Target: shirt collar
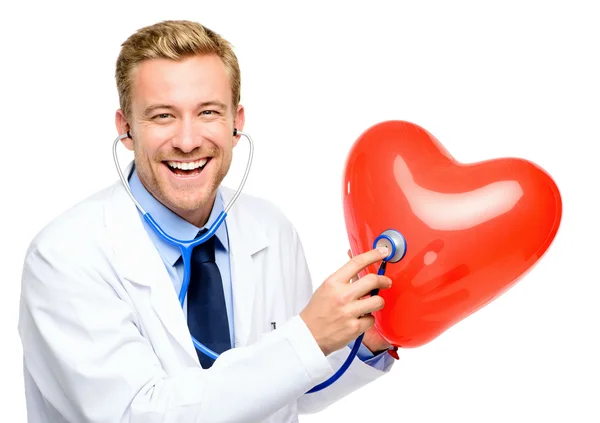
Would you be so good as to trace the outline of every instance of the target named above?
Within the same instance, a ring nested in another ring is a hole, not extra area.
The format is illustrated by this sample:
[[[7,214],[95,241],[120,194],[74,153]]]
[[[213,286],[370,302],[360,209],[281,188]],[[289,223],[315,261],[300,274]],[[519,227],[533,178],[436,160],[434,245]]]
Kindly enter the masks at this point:
[[[180,217],[165,206],[150,194],[141,182],[134,165],[133,170],[129,179],[130,190],[145,211],[150,214],[159,226],[168,234],[172,237],[182,240],[187,240],[195,238],[200,230],[205,228],[209,229],[224,209],[222,194],[220,188],[217,192],[217,195],[207,223],[201,228],[199,228]],[[165,261],[173,266],[181,255],[180,249],[161,238],[145,219],[143,219],[144,225],[154,244]],[[222,248],[228,251],[229,249],[226,225],[224,220],[217,230],[214,235],[217,239],[216,248]]]

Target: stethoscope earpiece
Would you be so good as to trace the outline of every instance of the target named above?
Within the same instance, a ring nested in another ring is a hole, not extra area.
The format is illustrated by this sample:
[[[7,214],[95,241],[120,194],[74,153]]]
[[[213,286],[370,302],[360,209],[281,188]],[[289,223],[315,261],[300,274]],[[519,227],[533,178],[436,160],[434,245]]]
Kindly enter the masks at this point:
[[[130,136],[130,132],[128,129],[127,133],[127,137],[131,139],[132,139],[131,134]]]

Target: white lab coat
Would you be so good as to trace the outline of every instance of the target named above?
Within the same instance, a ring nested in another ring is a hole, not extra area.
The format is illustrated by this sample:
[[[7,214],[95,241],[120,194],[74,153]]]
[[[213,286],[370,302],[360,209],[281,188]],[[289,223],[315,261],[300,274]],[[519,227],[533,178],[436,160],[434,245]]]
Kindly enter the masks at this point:
[[[347,347],[325,358],[299,315],[312,294],[312,284],[300,241],[294,228],[278,210],[267,201],[242,194],[226,218],[230,239],[234,300],[235,348],[223,353],[208,371],[201,368],[171,280],[158,253],[144,229],[136,208],[121,185],[117,183],[80,203],[53,221],[35,238],[27,252],[23,274],[19,329],[23,347],[28,421],[32,423],[53,423],[258,422],[281,423],[298,421],[298,414],[316,412],[388,372],[375,369],[356,359],[341,379],[318,393],[304,394],[309,389],[333,375],[350,353]],[[234,192],[224,188],[225,203]],[[272,330],[271,322],[277,322],[277,330]],[[357,403],[356,408],[370,405]]]

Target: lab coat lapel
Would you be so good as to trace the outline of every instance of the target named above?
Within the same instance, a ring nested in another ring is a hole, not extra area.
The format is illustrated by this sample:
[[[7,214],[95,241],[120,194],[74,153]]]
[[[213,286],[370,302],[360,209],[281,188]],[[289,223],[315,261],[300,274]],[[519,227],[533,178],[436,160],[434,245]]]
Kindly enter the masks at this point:
[[[166,330],[183,349],[192,361],[198,363],[198,359],[184,315],[178,300],[177,294],[160,255],[148,235],[143,225],[142,220],[134,204],[120,183],[115,189],[113,199],[107,204],[106,215],[106,224],[113,250],[115,263],[121,276],[128,280],[140,290],[148,290],[151,304],[162,322]]]
[[[248,209],[244,197],[240,196],[229,212],[226,218],[229,239],[234,312],[235,346],[243,346],[258,338],[263,328],[262,322],[263,318],[257,303],[257,291],[262,273],[255,262],[253,256],[268,246],[268,238],[261,224],[255,220],[254,215],[261,211]],[[230,200],[234,192],[227,188],[222,188],[223,197],[226,205]]]

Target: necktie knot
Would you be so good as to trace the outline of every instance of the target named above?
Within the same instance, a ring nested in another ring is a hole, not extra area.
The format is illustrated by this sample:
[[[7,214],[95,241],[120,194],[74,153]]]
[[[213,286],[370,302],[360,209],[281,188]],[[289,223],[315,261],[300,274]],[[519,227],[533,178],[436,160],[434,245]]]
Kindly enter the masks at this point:
[[[197,263],[215,262],[215,236],[213,235],[203,243],[194,247],[192,254],[192,260]],[[204,229],[198,233],[197,238],[204,234],[208,230]]]

